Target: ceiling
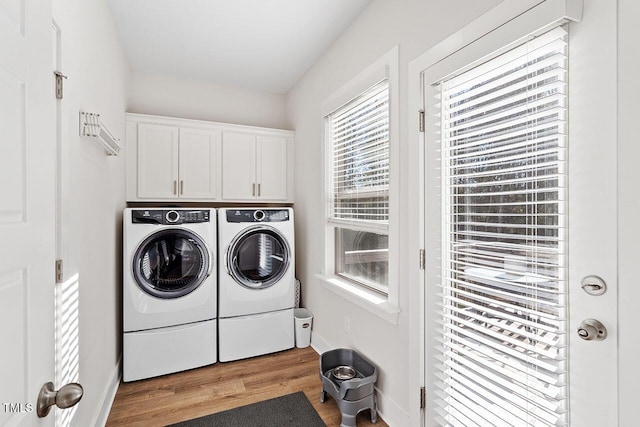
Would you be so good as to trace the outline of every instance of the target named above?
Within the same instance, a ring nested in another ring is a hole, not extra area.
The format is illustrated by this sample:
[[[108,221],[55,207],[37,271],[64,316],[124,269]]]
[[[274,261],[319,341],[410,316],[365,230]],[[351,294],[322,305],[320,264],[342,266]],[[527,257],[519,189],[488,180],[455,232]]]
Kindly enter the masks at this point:
[[[132,71],[190,79],[194,79],[276,93],[286,93],[366,6],[370,0],[108,0]]]

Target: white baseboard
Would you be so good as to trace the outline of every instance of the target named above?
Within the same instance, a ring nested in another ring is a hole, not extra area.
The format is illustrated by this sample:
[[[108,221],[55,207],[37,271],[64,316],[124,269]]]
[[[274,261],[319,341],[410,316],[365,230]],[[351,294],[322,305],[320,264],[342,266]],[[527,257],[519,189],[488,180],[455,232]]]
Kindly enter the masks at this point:
[[[327,351],[332,349],[332,347],[320,336],[312,330],[311,337],[311,347],[319,354],[321,354]]]
[[[390,427],[397,426],[406,426],[410,425],[409,414],[405,411],[390,398],[383,393],[377,387],[375,388],[378,399],[377,403],[378,407],[378,413]]]
[[[122,359],[120,358],[116,364],[112,373],[111,378],[107,386],[103,392],[102,399],[102,405],[93,422],[92,425],[96,427],[103,427],[105,426],[119,385],[121,376],[121,363]]]
[[[410,425],[409,414],[398,405],[390,398],[383,393],[380,389],[376,387],[378,414],[390,427],[399,426],[406,426]],[[315,332],[312,331],[311,347],[319,354],[320,354],[337,347],[330,346],[326,340]]]

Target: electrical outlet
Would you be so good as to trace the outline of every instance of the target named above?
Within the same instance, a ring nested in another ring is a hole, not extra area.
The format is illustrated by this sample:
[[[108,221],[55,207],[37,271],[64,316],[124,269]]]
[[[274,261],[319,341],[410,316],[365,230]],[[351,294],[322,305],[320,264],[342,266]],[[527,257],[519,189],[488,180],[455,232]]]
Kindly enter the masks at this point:
[[[350,334],[350,318],[347,316],[345,316],[344,319],[344,329],[345,333]]]

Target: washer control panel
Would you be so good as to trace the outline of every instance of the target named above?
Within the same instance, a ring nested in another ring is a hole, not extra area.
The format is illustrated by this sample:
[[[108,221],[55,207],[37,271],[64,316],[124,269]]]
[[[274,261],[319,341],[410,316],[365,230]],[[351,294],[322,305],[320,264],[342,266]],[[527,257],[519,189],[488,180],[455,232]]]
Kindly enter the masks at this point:
[[[226,211],[226,218],[228,223],[240,223],[263,222],[278,222],[289,221],[290,217],[288,209],[230,209]]]
[[[210,210],[204,210],[172,209],[165,209],[161,210],[153,209],[136,209],[132,211],[132,223],[155,224],[169,225],[176,224],[197,223],[210,222]]]

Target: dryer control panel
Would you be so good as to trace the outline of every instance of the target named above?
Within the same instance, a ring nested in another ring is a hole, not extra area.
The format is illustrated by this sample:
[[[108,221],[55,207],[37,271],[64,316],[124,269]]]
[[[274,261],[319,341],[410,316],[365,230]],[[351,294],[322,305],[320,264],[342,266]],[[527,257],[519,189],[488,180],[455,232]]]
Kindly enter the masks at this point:
[[[176,224],[198,223],[209,222],[210,220],[210,210],[198,210],[176,209],[159,210],[149,209],[137,209],[132,211],[132,223],[153,224],[171,225]]]
[[[263,209],[265,210],[257,209],[229,209],[226,213],[226,218],[228,223],[240,223],[263,222],[278,222],[289,221],[289,209]]]

